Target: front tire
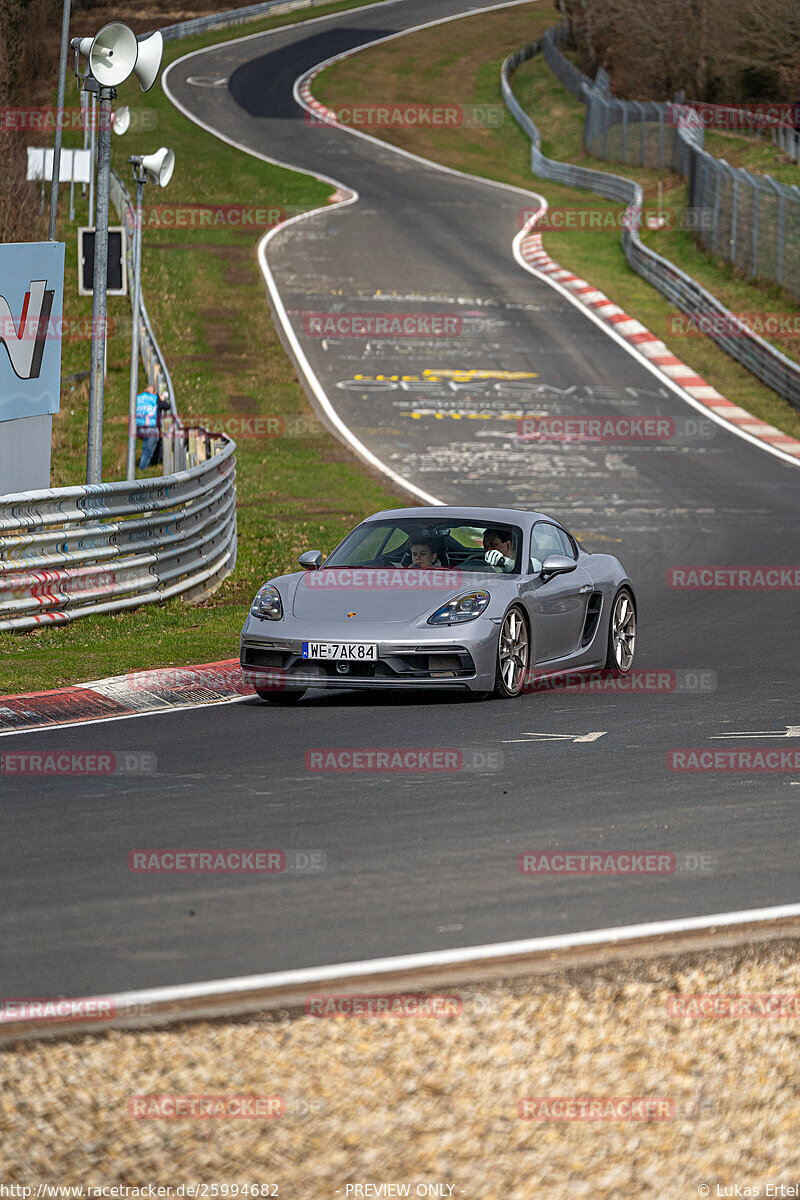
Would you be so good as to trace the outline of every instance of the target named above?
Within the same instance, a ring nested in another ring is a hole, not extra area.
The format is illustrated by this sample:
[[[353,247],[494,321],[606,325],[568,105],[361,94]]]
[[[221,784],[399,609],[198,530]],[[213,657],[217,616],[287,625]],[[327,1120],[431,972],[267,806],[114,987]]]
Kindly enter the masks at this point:
[[[605,667],[618,675],[625,675],[631,670],[634,658],[637,628],[636,610],[632,594],[628,588],[623,587],[616,595],[612,609],[609,630],[607,653]]]
[[[514,605],[505,615],[499,634],[495,683],[493,695],[499,698],[514,698],[520,694],[525,683],[530,662],[530,640],[526,619],[521,609]]]

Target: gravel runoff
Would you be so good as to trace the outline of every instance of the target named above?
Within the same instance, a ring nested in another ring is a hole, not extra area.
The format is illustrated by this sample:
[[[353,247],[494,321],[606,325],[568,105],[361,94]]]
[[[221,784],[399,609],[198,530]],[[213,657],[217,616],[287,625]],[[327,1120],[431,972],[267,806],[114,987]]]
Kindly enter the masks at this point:
[[[800,993],[800,940],[785,940],[762,945],[568,970],[434,992],[461,1000],[461,1014],[445,1018],[320,1018],[286,1011],[140,1032],[114,1031],[68,1041],[23,1043],[0,1053],[0,1195],[17,1195],[7,1185],[65,1185],[171,1185],[173,1195],[191,1195],[186,1185],[208,1184],[207,1196],[231,1194],[246,1183],[285,1200],[333,1200],[337,1197],[450,1196],[473,1200],[651,1197],[669,1200],[709,1195],[800,1196],[800,1018],[669,1017],[667,999],[674,994]],[[526,1120],[519,1117],[519,1100],[534,1097],[657,1097],[669,1102],[670,1120]],[[131,1096],[269,1095],[283,1115],[270,1119],[133,1118],[127,1111]]]

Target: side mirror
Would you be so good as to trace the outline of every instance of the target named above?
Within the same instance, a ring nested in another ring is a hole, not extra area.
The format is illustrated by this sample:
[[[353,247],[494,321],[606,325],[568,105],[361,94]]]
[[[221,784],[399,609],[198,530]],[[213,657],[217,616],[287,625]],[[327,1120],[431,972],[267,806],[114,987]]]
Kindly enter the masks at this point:
[[[319,570],[322,564],[322,553],[318,550],[311,550],[301,554],[298,560],[300,566],[307,570]]]
[[[577,567],[577,561],[565,555],[557,554],[551,554],[544,560],[540,574],[542,580],[546,580],[553,576],[573,572]]]

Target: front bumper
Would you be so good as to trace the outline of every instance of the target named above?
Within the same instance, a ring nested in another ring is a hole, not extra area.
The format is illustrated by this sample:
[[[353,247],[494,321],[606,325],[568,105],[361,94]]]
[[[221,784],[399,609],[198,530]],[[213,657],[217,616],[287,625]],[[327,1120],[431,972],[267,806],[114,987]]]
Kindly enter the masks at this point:
[[[441,629],[431,629],[431,635],[392,640],[366,636],[362,631],[355,640],[351,630],[347,639],[338,631],[311,631],[298,638],[270,637],[252,628],[254,623],[263,627],[266,623],[250,617],[241,636],[240,659],[244,678],[257,689],[304,688],[355,688],[374,689],[397,688],[445,688],[467,691],[488,691],[494,686],[497,637],[497,625],[492,621],[478,619],[482,628],[469,631],[478,636],[464,637],[465,627],[455,627],[452,639],[443,638]],[[378,642],[378,659],[370,662],[309,661],[302,658],[302,643],[308,641],[358,640]]]

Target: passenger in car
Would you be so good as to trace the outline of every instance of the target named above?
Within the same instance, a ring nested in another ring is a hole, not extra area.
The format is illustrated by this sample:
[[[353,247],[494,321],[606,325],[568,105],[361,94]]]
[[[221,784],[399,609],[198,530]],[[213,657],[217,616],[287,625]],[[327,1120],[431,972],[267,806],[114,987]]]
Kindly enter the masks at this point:
[[[411,554],[411,560],[410,569],[438,569],[443,568],[436,542],[419,539],[414,541],[410,548]]]

